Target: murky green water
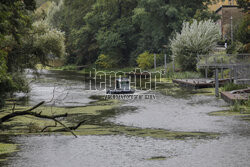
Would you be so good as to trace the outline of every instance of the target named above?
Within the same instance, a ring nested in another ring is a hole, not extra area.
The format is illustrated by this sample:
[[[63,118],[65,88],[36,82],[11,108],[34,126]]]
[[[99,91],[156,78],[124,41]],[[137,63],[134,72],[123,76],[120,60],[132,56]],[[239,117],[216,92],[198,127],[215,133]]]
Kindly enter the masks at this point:
[[[249,166],[250,162],[250,125],[249,121],[243,121],[237,117],[217,116],[209,116],[208,112],[223,110],[226,103],[211,96],[194,95],[189,98],[176,98],[164,95],[158,92],[139,92],[141,93],[155,93],[157,100],[145,100],[123,101],[122,106],[136,108],[129,112],[124,111],[114,118],[109,118],[108,121],[118,124],[143,128],[159,128],[174,131],[197,132],[213,132],[220,133],[219,137],[211,139],[197,139],[175,140],[159,139],[148,137],[142,137],[119,135],[110,135],[98,136],[94,135],[80,136],[76,139],[71,136],[56,135],[46,136],[25,136],[13,137],[6,139],[18,144],[20,151],[16,153],[8,155],[8,161],[1,162],[3,166],[28,167],[40,167],[47,166],[54,167],[61,166],[65,167],[72,166],[97,167],[101,166],[105,167],[130,166],[141,167],[164,166],[209,167],[213,166],[226,167],[241,167]],[[89,91],[85,89],[84,76],[74,72],[56,71],[42,71],[40,78],[31,84],[32,90],[29,95],[31,105],[35,104],[43,100],[50,101],[53,97],[58,100],[46,104],[48,105],[63,106],[83,106],[94,100],[89,98],[93,95],[101,95],[105,93],[104,91]]]

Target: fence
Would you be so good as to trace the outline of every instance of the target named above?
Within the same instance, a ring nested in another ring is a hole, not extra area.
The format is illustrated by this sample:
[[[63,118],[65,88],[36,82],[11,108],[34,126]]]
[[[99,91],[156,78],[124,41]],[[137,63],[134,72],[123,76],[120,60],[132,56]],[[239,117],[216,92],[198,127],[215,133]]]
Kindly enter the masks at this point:
[[[232,81],[233,79],[235,83],[240,84],[250,84],[250,54],[228,54],[224,55],[199,55],[197,58],[197,67],[200,68],[204,68],[205,70],[205,75],[207,79],[208,73],[208,69],[212,69],[215,71],[215,75],[216,89],[216,96],[218,96],[218,87],[219,69],[221,72],[221,78],[224,78],[224,70],[227,69],[229,70],[229,76]]]

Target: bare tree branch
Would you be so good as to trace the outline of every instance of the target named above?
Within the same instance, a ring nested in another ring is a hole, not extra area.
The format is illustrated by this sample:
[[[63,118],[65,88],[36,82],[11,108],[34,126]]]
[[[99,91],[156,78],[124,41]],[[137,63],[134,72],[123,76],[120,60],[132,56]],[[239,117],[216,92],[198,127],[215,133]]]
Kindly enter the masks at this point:
[[[50,119],[56,122],[57,123],[58,123],[64,127],[64,129],[68,131],[77,138],[77,137],[72,130],[65,125],[60,121],[55,118],[67,117],[68,115],[67,113],[65,114],[51,116],[45,115],[41,115],[41,111],[40,113],[32,112],[31,111],[37,108],[45,103],[45,101],[43,101],[38,104],[27,110],[17,112],[13,112],[1,118],[0,119],[0,124],[9,120],[14,117],[18,116],[29,115],[34,116],[39,118]],[[79,124],[78,128],[80,126]]]
[[[57,122],[55,122],[55,125],[52,125],[46,126],[40,131],[43,132],[48,128],[53,127],[57,127]]]

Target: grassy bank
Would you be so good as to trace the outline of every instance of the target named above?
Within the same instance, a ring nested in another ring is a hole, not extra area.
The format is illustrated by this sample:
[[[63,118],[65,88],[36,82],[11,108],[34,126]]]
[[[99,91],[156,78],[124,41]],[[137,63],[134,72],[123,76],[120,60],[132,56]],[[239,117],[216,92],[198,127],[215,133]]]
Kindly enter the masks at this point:
[[[235,103],[234,105],[230,106],[229,110],[222,111],[218,111],[209,113],[209,115],[214,116],[234,116],[244,121],[250,121],[250,100],[247,101],[243,103]]]

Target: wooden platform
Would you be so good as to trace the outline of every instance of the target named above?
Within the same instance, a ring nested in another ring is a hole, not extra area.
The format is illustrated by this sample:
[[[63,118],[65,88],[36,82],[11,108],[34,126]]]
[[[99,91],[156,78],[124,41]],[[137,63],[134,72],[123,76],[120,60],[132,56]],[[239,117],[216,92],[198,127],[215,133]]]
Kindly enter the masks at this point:
[[[176,83],[183,87],[187,87],[197,89],[202,88],[206,88],[215,87],[215,81],[212,79],[172,79],[173,83]],[[220,80],[219,81],[219,85],[224,85],[226,83],[230,82],[230,79],[222,79]]]
[[[233,104],[237,101],[238,102],[247,101],[249,96],[250,96],[250,87],[249,89],[245,89],[232,91],[228,92],[221,92],[221,98],[225,101],[231,104]]]

